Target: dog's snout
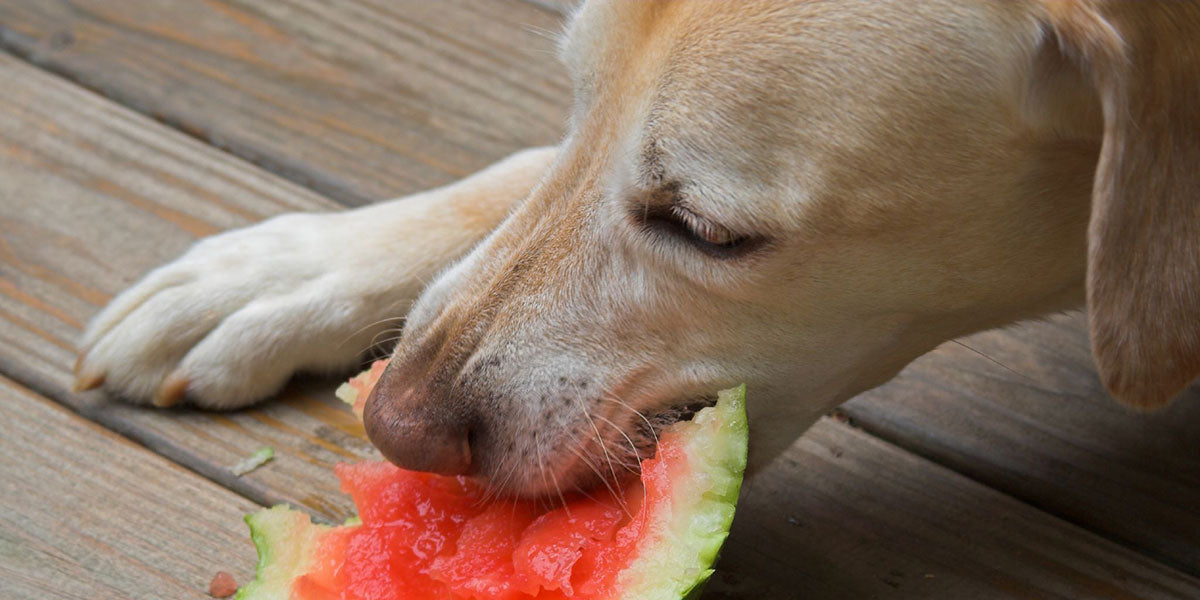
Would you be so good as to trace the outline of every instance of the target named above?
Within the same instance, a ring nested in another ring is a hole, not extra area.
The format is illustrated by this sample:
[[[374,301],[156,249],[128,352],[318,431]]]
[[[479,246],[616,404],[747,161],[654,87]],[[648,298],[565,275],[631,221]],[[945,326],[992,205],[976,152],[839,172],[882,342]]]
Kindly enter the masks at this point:
[[[387,460],[405,469],[430,472],[446,475],[463,475],[470,470],[472,461],[471,442],[471,419],[466,415],[440,404],[421,388],[406,384],[388,369],[371,393],[364,407],[364,425],[369,438]]]

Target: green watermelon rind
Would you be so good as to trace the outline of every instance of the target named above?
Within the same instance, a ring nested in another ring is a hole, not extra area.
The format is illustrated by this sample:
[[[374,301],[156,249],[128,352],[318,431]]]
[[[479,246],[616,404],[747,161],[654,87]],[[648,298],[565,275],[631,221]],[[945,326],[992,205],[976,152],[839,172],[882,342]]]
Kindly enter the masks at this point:
[[[290,600],[291,583],[297,577],[307,572],[315,556],[319,536],[330,530],[330,526],[313,524],[308,514],[292,509],[286,505],[278,505],[246,515],[244,519],[247,524],[258,555],[255,579],[238,590],[235,600]]]
[[[699,411],[692,420],[674,425],[671,430],[682,434],[690,473],[699,475],[674,488],[670,510],[659,513],[649,529],[651,535],[639,541],[639,548],[630,565],[618,574],[617,593],[621,600],[693,600],[699,597],[705,584],[714,572],[712,567],[729,532],[746,465],[748,441],[748,428],[745,405],[745,389],[743,385],[719,392],[717,405]],[[238,590],[235,600],[289,600],[292,580],[307,572],[314,558],[319,536],[331,529],[327,526],[313,524],[307,515],[282,504],[247,515],[245,519],[258,554],[255,580]],[[677,578],[664,578],[663,573],[681,573]],[[346,524],[356,524],[352,517]]]
[[[651,524],[650,535],[639,541],[639,549],[629,565],[618,576],[618,594],[620,598],[632,600],[675,600],[698,597],[704,585],[714,572],[712,568],[730,528],[746,465],[748,444],[748,425],[745,406],[745,385],[719,392],[717,405],[701,410],[691,421],[674,425],[673,430],[683,434],[685,452],[691,472],[700,476],[687,478],[673,489],[673,501],[669,510],[656,515],[656,523]],[[663,577],[664,573],[680,573],[677,579]]]

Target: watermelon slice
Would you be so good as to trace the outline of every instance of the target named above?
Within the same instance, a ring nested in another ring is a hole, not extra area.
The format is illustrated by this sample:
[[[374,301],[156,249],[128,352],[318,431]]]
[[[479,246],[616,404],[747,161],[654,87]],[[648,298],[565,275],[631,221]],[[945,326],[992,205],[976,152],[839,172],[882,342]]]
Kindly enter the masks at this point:
[[[485,501],[484,489],[470,479],[407,471],[381,461],[338,465],[334,470],[358,508],[361,516],[337,527],[313,524],[306,514],[277,506],[246,516],[259,557],[256,579],[238,591],[238,600],[516,600],[535,599],[676,600],[697,596],[729,531],[746,461],[747,428],[743,387],[722,391],[715,406],[700,410],[691,421],[676,423],[660,434],[656,457],[643,461],[640,480],[625,484],[621,493],[571,499],[548,508],[539,502],[508,499]],[[338,391],[361,415],[361,405],[384,368],[382,360]]]

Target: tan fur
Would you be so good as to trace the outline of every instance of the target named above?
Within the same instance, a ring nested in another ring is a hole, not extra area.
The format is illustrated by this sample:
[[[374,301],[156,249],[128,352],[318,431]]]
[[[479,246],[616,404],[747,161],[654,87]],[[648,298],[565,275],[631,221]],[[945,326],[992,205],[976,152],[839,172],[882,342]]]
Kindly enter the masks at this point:
[[[563,53],[578,87],[572,134],[543,184],[449,283],[438,307],[419,311],[396,355],[400,366],[427,360],[408,349],[439,345],[439,390],[427,391],[427,401],[479,402],[470,389],[535,406],[532,415],[562,410],[534,393],[565,393],[531,375],[545,347],[559,347],[574,360],[552,371],[555,377],[586,377],[647,413],[703,389],[747,379],[759,396],[751,407],[758,452],[769,457],[829,407],[888,378],[906,363],[946,338],[1072,306],[1083,298],[1092,177],[1101,161],[1091,238],[1091,295],[1102,371],[1118,397],[1138,405],[1162,402],[1196,375],[1194,274],[1170,267],[1133,278],[1108,267],[1104,257],[1141,252],[1149,259],[1196,258],[1193,231],[1196,202],[1182,194],[1163,213],[1173,230],[1157,241],[1148,225],[1115,241],[1105,222],[1132,222],[1127,214],[1112,215],[1106,173],[1142,159],[1128,143],[1114,155],[1113,107],[1100,66],[1116,64],[1126,56],[1120,27],[1087,3],[699,2],[587,3],[572,24]],[[679,249],[652,249],[623,214],[639,203],[654,204],[664,186],[681,189],[697,210],[723,227],[767,238],[769,248],[744,260],[721,263]],[[507,429],[526,433],[543,425],[518,410],[488,412]],[[1149,284],[1165,285],[1183,303],[1150,320],[1130,310],[1159,310],[1165,297]],[[1162,130],[1150,143],[1192,144],[1175,158],[1195,168],[1193,139],[1167,141]],[[508,355],[496,371],[472,375],[471,360]],[[621,421],[618,411],[570,391],[606,419]],[[1135,351],[1109,351],[1116,331],[1140,344]],[[1153,185],[1153,173],[1119,185]],[[1182,170],[1168,177],[1184,186]],[[517,488],[543,487],[528,479]],[[1171,115],[1162,125],[1186,122]],[[572,431],[578,415],[561,425]]]
[[[1105,110],[1105,140],[1096,175],[1089,238],[1088,301],[1093,351],[1103,380],[1116,397],[1139,407],[1161,406],[1200,374],[1200,35],[1200,2],[1052,2],[1048,4],[1049,19],[1065,45],[1074,52],[1094,82]]]
[[[742,380],[749,385],[753,463],[762,465],[835,405],[894,376],[904,365],[949,338],[1089,303],[1094,347],[1102,377],[1119,399],[1137,406],[1160,406],[1200,373],[1200,138],[1200,2],[1048,0],[748,0],[744,2],[597,0],[579,7],[564,37],[562,55],[576,89],[569,134],[557,150],[525,154],[443,190],[317,221],[296,221],[289,226],[358,260],[332,261],[280,243],[280,222],[226,235],[286,268],[266,270],[257,289],[211,275],[230,262],[222,246],[210,241],[125,294],[94,322],[79,380],[147,399],[179,373],[193,402],[234,406],[262,397],[294,370],[348,363],[350,350],[253,358],[248,342],[288,349],[369,324],[407,299],[431,266],[452,263],[414,303],[388,375],[367,406],[367,429],[386,456],[403,465],[446,472],[472,471],[503,491],[532,494],[595,483],[647,449],[643,416],[663,413]],[[277,301],[265,315],[321,338],[278,327],[214,342],[202,319],[248,324],[246,289],[268,298],[276,288],[321,295],[339,310],[303,311]],[[168,326],[192,334],[165,352],[155,346],[160,304],[171,309]],[[179,278],[191,280],[187,312],[162,299]],[[737,253],[721,254],[696,240],[749,240]],[[268,386],[249,376],[265,367],[279,377]],[[345,318],[311,328],[329,313]]]

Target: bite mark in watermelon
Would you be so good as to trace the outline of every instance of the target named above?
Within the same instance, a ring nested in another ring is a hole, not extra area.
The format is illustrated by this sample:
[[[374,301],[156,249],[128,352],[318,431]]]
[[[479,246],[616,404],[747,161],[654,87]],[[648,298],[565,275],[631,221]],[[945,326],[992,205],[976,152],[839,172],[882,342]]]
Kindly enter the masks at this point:
[[[351,406],[352,410],[361,420],[366,400],[368,398],[372,389],[381,376],[389,361],[386,359],[374,361],[370,368],[353,377],[338,387],[335,391],[335,395]]]
[[[469,479],[408,471],[380,461],[338,465],[334,470],[360,512],[359,520],[337,527],[316,525],[305,515],[281,505],[246,516],[259,556],[256,579],[238,592],[238,600],[568,600],[674,600],[695,595],[708,577],[730,527],[746,461],[747,433],[743,387],[722,391],[715,406],[699,411],[691,421],[676,423],[660,434],[656,457],[642,461],[641,480],[625,485],[621,500],[603,494],[575,499],[549,511],[534,501],[504,500],[485,502],[483,487]],[[362,404],[387,363],[381,360],[337,391],[361,415]]]

